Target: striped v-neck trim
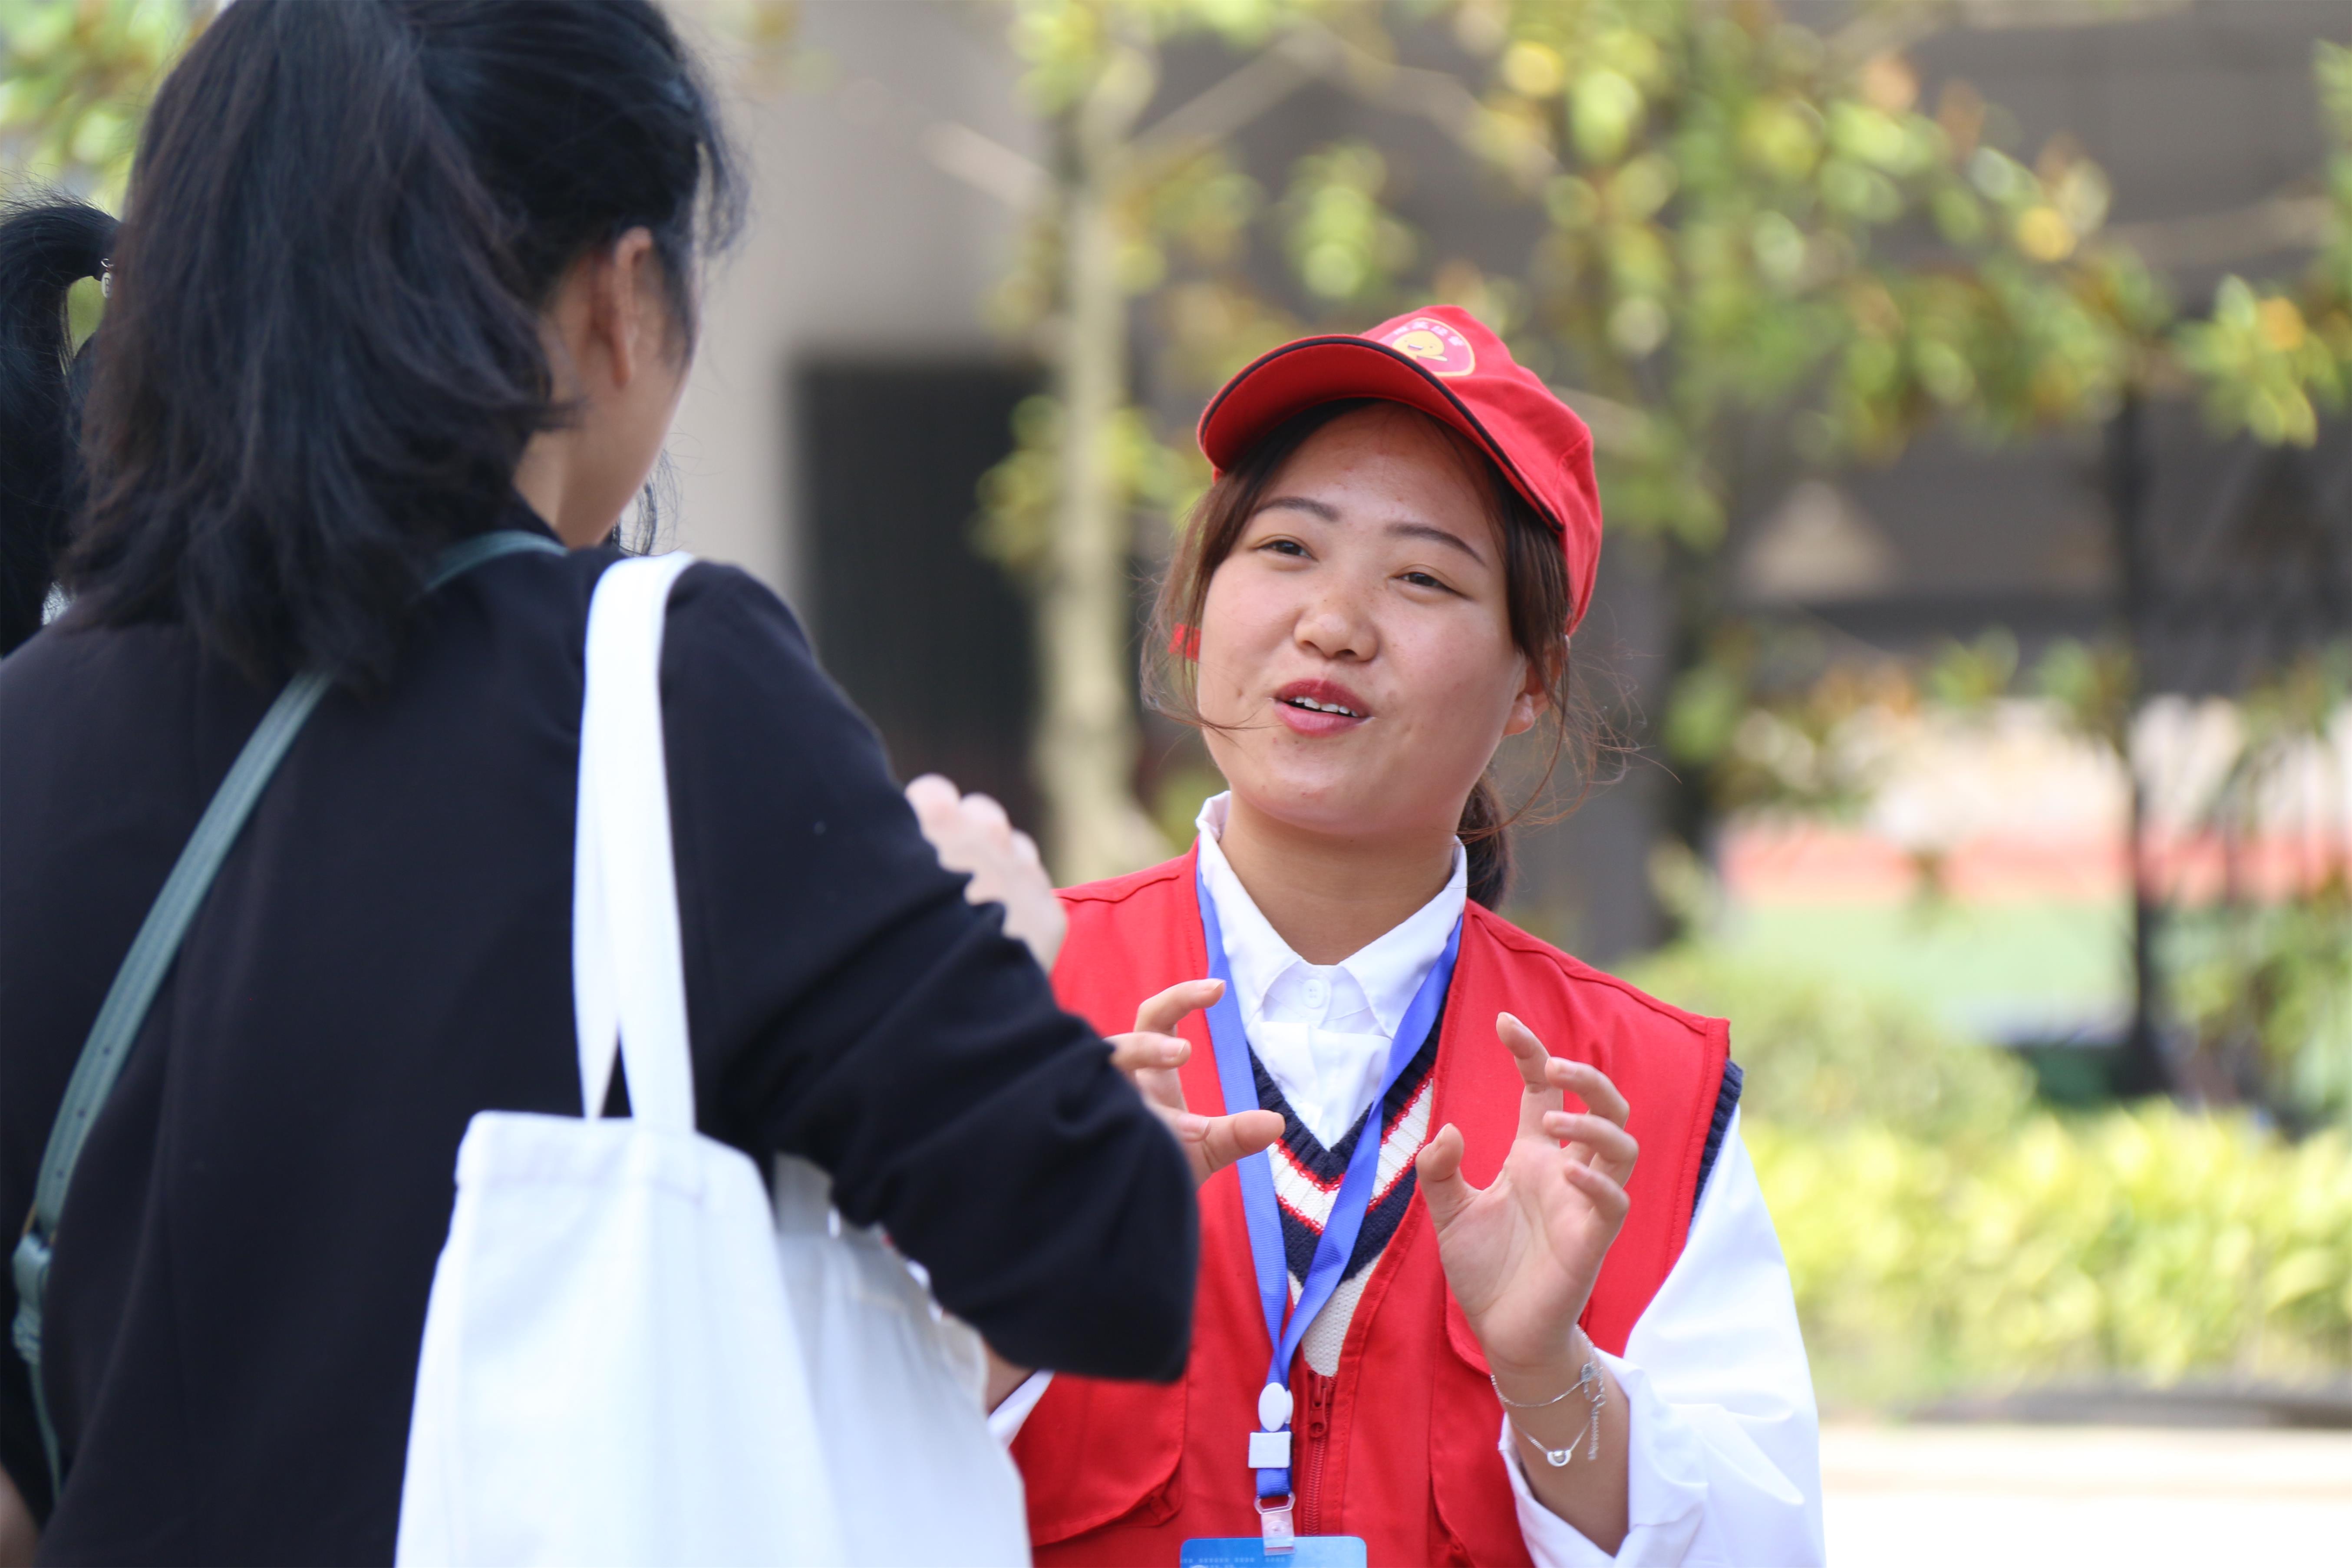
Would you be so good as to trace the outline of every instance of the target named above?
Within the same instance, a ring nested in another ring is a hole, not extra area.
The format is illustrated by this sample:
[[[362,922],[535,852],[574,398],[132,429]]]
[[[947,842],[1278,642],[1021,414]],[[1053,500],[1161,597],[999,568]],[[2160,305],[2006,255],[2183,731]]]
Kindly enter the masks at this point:
[[[1261,1108],[1284,1117],[1284,1134],[1269,1152],[1293,1300],[1297,1297],[1350,1160],[1371,1116],[1370,1108],[1335,1144],[1326,1148],[1303,1123],[1253,1049],[1250,1062]],[[1410,1206],[1416,1183],[1413,1161],[1430,1136],[1441,1016],[1381,1101],[1381,1154],[1371,1201],[1341,1279],[1353,1279],[1381,1254]]]

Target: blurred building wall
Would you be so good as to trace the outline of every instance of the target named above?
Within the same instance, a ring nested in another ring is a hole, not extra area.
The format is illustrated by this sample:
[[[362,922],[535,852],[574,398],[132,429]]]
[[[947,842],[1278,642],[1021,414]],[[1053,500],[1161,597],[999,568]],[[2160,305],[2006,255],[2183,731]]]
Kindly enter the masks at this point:
[[[729,98],[751,176],[751,213],[741,242],[712,278],[698,359],[669,447],[678,489],[678,545],[746,567],[807,613],[806,472],[796,437],[795,368],[817,360],[988,358],[1003,353],[982,324],[981,305],[1005,264],[1013,219],[1003,204],[940,171],[920,150],[924,132],[942,121],[961,121],[1018,149],[1032,137],[1014,92],[1015,72],[995,9],[948,0],[823,0],[799,7],[800,57],[791,81],[762,84],[709,14],[688,1],[676,9],[704,44]]]

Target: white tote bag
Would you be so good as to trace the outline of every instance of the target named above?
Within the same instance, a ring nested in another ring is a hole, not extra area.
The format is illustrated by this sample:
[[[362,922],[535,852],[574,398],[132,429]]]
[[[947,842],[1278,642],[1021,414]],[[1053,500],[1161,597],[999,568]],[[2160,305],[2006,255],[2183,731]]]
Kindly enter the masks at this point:
[[[689,556],[616,563],[600,580],[589,616],[575,864],[574,996],[584,1117],[479,1112],[461,1142],[452,1226],[433,1283],[420,1358],[396,1552],[400,1563],[1026,1563],[1018,1474],[987,1435],[976,1391],[977,1341],[947,1319],[880,1238],[841,1226],[815,1167],[780,1161],[778,1209],[746,1155],[696,1132],[658,686],[660,641],[668,592]],[[602,1120],[617,1040],[634,1115]]]
[[[828,1178],[808,1162],[780,1156],[775,1170],[778,1254],[814,1403],[822,1420],[849,1562],[873,1568],[932,1568],[944,1563],[982,1568],[1024,1568],[1030,1560],[1024,1492],[1017,1468],[988,1431],[982,1400],[987,1372],[982,1341],[969,1327],[941,1312],[903,1258],[877,1232],[846,1226],[830,1205]]]

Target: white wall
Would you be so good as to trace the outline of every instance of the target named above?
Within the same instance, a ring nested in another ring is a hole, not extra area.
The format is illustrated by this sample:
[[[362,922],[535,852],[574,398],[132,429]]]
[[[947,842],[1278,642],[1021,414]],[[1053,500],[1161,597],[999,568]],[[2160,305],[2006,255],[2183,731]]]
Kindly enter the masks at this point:
[[[677,543],[707,557],[741,564],[792,599],[803,583],[790,367],[808,356],[943,355],[1002,351],[981,321],[981,306],[1008,261],[1020,230],[1009,207],[937,168],[919,149],[924,131],[943,121],[959,122],[1025,150],[1032,132],[1016,98],[1017,68],[1003,42],[1004,10],[963,0],[808,0],[799,8],[800,83],[765,91],[750,83],[740,52],[731,53],[717,15],[683,0],[674,9],[705,48],[748,161],[752,210],[742,239],[711,278],[698,359],[668,449],[680,485]]]

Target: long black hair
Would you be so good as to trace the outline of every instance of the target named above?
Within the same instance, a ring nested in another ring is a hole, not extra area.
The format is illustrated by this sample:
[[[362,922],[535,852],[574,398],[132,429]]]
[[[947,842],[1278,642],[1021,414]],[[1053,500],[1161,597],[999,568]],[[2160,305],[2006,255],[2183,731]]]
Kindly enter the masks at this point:
[[[426,564],[440,545],[494,521],[528,440],[562,419],[538,315],[572,263],[640,225],[652,233],[683,351],[693,331],[698,257],[730,236],[741,208],[734,161],[696,66],[651,0],[240,0],[209,26],[160,89],[142,135],[121,228],[110,237],[110,297],[92,342],[79,452],[85,481],[58,576],[92,616],[110,625],[172,618],[256,679],[316,667],[365,687],[386,679]],[[50,204],[0,224],[1,411],[12,453],[0,537],[10,552],[6,598],[14,609],[26,561],[76,507],[70,398],[63,366],[62,290],[88,268],[104,222],[87,209]]]

